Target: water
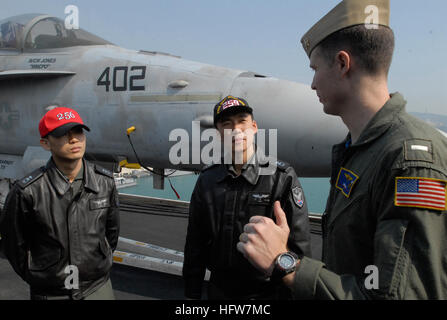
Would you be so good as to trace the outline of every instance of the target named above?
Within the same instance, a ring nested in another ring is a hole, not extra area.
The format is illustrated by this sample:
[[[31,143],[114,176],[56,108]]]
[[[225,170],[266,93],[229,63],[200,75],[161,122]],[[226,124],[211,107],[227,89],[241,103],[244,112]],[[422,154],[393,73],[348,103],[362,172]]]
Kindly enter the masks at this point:
[[[158,190],[153,188],[153,176],[146,176],[136,179],[138,185],[119,189],[119,193],[147,196],[168,199],[187,201],[190,201],[191,196],[196,182],[199,175],[190,174],[186,175],[171,177],[169,178],[175,189],[179,195],[180,199],[177,198],[174,192],[171,188],[167,178],[165,179],[164,186],[164,190]]]
[[[324,211],[329,191],[329,178],[300,178],[300,179],[308,206],[310,212],[320,214]],[[171,188],[166,178],[165,181],[165,190],[157,190],[153,188],[153,176],[147,176],[137,179],[137,185],[120,189],[119,190],[120,193],[147,196],[168,199],[178,200],[175,194]],[[169,179],[180,196],[180,200],[186,201],[190,201],[190,200],[198,175],[192,174],[188,175],[172,177]]]

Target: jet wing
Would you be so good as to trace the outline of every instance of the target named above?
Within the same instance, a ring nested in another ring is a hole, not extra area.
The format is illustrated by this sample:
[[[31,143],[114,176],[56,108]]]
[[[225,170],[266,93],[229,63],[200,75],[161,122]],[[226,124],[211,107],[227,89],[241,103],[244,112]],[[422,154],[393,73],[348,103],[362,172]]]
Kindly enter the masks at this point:
[[[71,76],[76,74],[75,72],[69,71],[42,70],[31,70],[27,69],[29,70],[15,70],[1,71],[0,74],[0,80],[6,80],[18,78],[28,78],[33,77],[37,78],[52,77]]]
[[[447,133],[439,129],[437,129],[441,134],[447,138]]]

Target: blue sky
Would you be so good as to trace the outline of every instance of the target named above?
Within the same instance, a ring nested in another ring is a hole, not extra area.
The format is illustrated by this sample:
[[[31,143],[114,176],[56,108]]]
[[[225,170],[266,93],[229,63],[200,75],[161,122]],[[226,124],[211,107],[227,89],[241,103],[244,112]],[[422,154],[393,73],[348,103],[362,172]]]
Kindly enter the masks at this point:
[[[55,0],[15,0],[2,3],[0,20],[9,16],[26,13],[45,13],[65,18],[64,10],[67,5],[74,4],[79,8],[80,27],[125,48],[167,52],[181,56],[186,59],[233,68],[252,71],[279,78],[311,84],[312,74],[308,60],[299,42],[302,35],[320,18],[337,4],[340,0],[283,0],[279,1],[233,0],[156,0],[129,0],[125,1],[85,0],[73,1]],[[390,75],[390,92],[400,91],[408,102],[407,110],[447,115],[447,25],[444,21],[447,10],[447,2],[443,0],[391,0],[391,24],[396,36],[396,48]]]

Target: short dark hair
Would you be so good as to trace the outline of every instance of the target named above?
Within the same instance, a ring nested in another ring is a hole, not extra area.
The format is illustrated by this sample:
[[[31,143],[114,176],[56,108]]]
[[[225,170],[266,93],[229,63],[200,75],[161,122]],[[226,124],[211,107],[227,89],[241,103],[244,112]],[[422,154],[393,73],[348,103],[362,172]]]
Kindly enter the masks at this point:
[[[345,50],[355,57],[360,66],[370,75],[378,75],[382,73],[388,75],[391,64],[394,47],[394,33],[390,28],[378,25],[378,29],[369,29],[362,25],[357,25],[340,30],[332,34],[323,40],[318,46],[319,49],[326,61],[331,64],[334,62],[335,54],[341,50]]]
[[[251,117],[252,121],[254,120],[254,117],[252,113],[246,112],[239,112],[232,114],[228,114],[224,115],[219,119],[216,122],[215,128],[216,127],[217,129],[217,124],[220,123],[221,123],[227,120],[232,116],[238,115],[242,114],[247,115]]]

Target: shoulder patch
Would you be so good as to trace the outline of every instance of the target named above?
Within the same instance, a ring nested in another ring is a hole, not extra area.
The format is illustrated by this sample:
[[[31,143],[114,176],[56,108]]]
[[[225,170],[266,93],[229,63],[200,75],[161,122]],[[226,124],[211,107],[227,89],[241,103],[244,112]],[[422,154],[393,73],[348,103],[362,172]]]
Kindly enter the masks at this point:
[[[112,178],[113,178],[113,173],[110,171],[102,167],[95,164],[95,170],[96,172],[109,177]]]
[[[283,171],[286,171],[287,167],[288,168],[292,166],[288,163],[280,160],[276,160],[276,164],[277,168]]]
[[[297,207],[301,209],[303,207],[304,203],[304,194],[302,188],[301,188],[297,186],[291,189],[291,190],[294,202],[297,206]]]
[[[35,170],[26,176],[21,179],[17,181],[17,184],[23,189],[29,185],[36,181],[41,177],[42,177],[44,172],[45,172],[45,168],[44,166]]]
[[[433,145],[431,140],[415,139],[409,139],[404,142],[404,157],[405,161],[423,161],[433,163]]]

